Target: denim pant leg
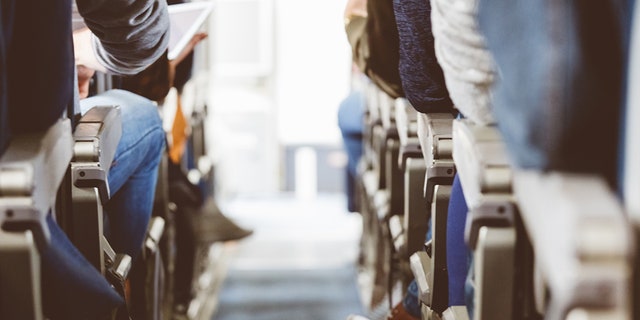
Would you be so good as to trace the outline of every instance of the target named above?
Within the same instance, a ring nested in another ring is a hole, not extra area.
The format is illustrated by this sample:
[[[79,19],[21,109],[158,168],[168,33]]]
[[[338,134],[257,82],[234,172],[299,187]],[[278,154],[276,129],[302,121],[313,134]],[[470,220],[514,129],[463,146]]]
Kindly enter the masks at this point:
[[[624,70],[624,37],[626,0],[596,1],[558,1],[548,0],[532,1],[484,0],[479,2],[479,24],[498,68],[500,77],[494,89],[494,112],[514,164],[518,167],[579,172],[599,173],[613,183],[615,179],[618,126]]]
[[[338,124],[342,134],[344,145],[348,158],[348,163],[346,171],[346,182],[348,205],[348,210],[353,212],[357,210],[355,196],[355,179],[357,175],[357,166],[363,152],[362,137],[364,121],[365,103],[364,97],[362,93],[358,91],[353,91],[341,102],[338,112]]]
[[[421,304],[419,298],[419,289],[415,280],[412,280],[408,287],[404,297],[402,301],[403,306],[408,313],[414,317],[419,318],[421,317]]]
[[[357,169],[358,163],[363,153],[363,146],[362,135],[353,134],[349,135],[343,134],[343,141],[346,151],[348,159],[348,162],[346,170],[346,181],[348,206],[348,210],[352,212],[357,211],[356,204],[356,189]]]
[[[48,215],[46,221],[51,234],[51,240],[43,249],[41,253],[41,286],[44,312],[47,318],[56,319],[98,319],[109,313],[112,309],[123,304],[123,300],[115,291],[106,280],[83,256],[70,241],[50,215]]]
[[[122,136],[117,148],[114,160],[108,174],[111,198],[106,207],[106,211],[109,219],[109,240],[115,251],[125,253],[135,258],[140,251],[152,210],[157,178],[157,171],[161,153],[164,147],[165,135],[157,108],[150,100],[123,90],[113,90],[81,101],[81,109],[83,113],[95,105],[117,105],[121,108],[122,130]]]
[[[446,242],[447,265],[449,284],[449,306],[461,305],[465,305],[465,283],[470,265],[468,261],[469,251],[464,240],[464,230],[468,208],[467,207],[459,177],[456,175],[453,183],[448,210]]]

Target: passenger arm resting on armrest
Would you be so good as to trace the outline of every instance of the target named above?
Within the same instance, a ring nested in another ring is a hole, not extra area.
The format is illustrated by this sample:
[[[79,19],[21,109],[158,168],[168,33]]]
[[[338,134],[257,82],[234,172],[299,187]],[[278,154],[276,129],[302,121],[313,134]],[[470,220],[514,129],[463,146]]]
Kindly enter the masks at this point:
[[[78,11],[93,34],[92,38],[93,48],[98,63],[103,66],[111,73],[125,75],[133,75],[143,70],[160,57],[167,48],[169,37],[169,19],[166,0],[76,0]]]

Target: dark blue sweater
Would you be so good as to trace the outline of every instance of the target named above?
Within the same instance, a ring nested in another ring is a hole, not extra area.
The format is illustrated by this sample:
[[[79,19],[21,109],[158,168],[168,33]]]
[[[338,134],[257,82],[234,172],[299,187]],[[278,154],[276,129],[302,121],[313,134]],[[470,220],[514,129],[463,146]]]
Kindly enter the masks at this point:
[[[393,0],[393,4],[399,36],[400,57],[399,66],[400,77],[406,97],[416,110],[423,113],[440,112],[451,112],[453,104],[449,97],[442,70],[436,59],[434,47],[434,40],[431,28],[431,8],[429,0]]]

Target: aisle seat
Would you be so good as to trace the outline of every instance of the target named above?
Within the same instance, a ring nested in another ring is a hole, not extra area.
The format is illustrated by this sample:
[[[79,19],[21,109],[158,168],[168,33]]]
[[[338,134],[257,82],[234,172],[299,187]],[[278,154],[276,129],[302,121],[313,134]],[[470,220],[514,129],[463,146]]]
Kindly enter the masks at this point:
[[[43,319],[43,314],[40,278],[40,260],[39,249],[51,240],[45,218],[55,205],[57,191],[67,170],[72,153],[71,123],[66,119],[57,122],[44,132],[14,136],[0,160],[0,223],[2,227],[0,234],[0,319]]]

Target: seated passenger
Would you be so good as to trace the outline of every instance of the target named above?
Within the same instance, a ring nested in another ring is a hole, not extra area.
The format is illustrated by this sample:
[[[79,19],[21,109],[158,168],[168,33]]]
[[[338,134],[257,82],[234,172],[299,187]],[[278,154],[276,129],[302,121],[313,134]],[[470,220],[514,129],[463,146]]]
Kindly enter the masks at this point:
[[[398,33],[395,18],[393,14],[391,0],[349,0],[344,13],[346,34],[352,49],[352,58],[357,67],[364,73],[383,91],[391,97],[396,98],[404,96],[398,69]]]
[[[187,142],[191,129],[189,122],[182,109],[181,96],[182,89],[191,76],[192,58],[195,47],[208,36],[206,32],[199,32],[194,35],[180,53],[173,59],[169,60],[166,52],[150,66],[136,75],[121,77],[123,89],[137,94],[148,99],[162,103],[173,86],[179,91],[175,102],[177,106],[170,134],[168,149],[169,164],[168,162],[169,199],[181,209],[185,207],[202,210],[205,215],[198,215],[199,224],[209,226],[206,239],[211,242],[240,240],[251,235],[254,231],[241,227],[221,212],[210,194],[205,194],[205,189],[191,183],[183,169],[181,164],[186,153],[189,152]],[[88,91],[88,80],[86,82],[84,91]],[[173,0],[175,4],[183,1]]]
[[[454,107],[475,122],[483,124],[492,123],[491,105],[488,90],[492,83],[493,75],[491,60],[483,45],[481,36],[472,28],[463,28],[459,21],[443,21],[442,11],[451,8],[444,8],[441,1],[394,0],[394,9],[399,35],[400,59],[399,66],[403,89],[407,98],[418,112],[427,113],[449,112],[455,113]],[[453,184],[448,208],[447,233],[448,305],[465,305],[469,298],[469,292],[465,293],[465,284],[471,261],[469,251],[464,242],[464,231],[467,207],[459,179],[456,175]],[[412,281],[402,302],[394,307],[388,319],[419,319],[421,315],[417,284]],[[464,42],[457,38],[446,38],[444,30],[453,26],[460,29],[447,31],[462,38],[475,40]],[[473,21],[475,17],[458,11],[456,17],[462,17]],[[432,15],[431,4],[436,6],[433,10],[440,10]],[[452,54],[466,53],[462,56],[451,56]]]
[[[425,113],[455,113],[454,105],[449,96],[442,68],[436,59],[432,29],[431,12],[431,6],[429,1],[415,0],[393,0],[393,6],[399,33],[399,68],[402,85],[407,99],[418,112]],[[421,304],[419,300],[418,285],[412,280],[402,301],[394,307],[388,319],[392,320],[409,319],[421,319]],[[466,215],[466,206],[457,176],[453,184],[449,203],[447,224],[455,220],[460,221],[464,227],[464,215]],[[457,250],[461,257],[466,261],[466,250]],[[448,225],[447,232],[447,239],[452,235]],[[452,251],[447,248],[447,256]],[[430,238],[430,231],[425,237]],[[466,271],[466,264],[461,267]],[[452,291],[451,282],[448,290]],[[452,300],[450,295],[448,301]]]
[[[222,213],[209,190],[204,187],[205,183],[194,185],[188,178],[183,168],[184,158],[193,155],[194,150],[189,150],[188,138],[191,133],[190,121],[182,108],[182,89],[191,76],[191,71],[193,64],[193,51],[200,42],[208,36],[203,32],[194,35],[178,55],[170,61],[166,52],[157,60],[137,75],[117,77],[123,89],[155,101],[160,104],[164,103],[170,88],[175,87],[178,93],[175,97],[175,115],[165,115],[173,121],[169,135],[167,150],[168,158],[168,200],[176,205],[176,245],[175,268],[173,272],[173,301],[178,313],[185,312],[195,293],[193,281],[198,245],[207,246],[214,242],[219,242],[239,240],[249,236],[254,232],[238,225]],[[170,4],[184,2],[180,0],[170,0]],[[193,165],[187,162],[187,166]]]
[[[3,19],[2,29],[7,46],[7,72],[9,116],[12,134],[44,130],[63,115],[64,110],[78,104],[74,93],[74,69],[71,21],[72,4],[70,0],[30,2],[6,0],[2,1]],[[83,110],[94,104],[120,105],[122,112],[123,132],[109,176],[112,197],[107,206],[110,228],[110,240],[115,250],[136,257],[140,251],[150,215],[159,157],[164,145],[164,136],[157,112],[149,100],[124,92],[116,91],[83,102]],[[168,15],[163,1],[149,0],[99,2],[84,0],[77,0],[79,10],[97,37],[92,37],[88,32],[75,35],[76,64],[127,74],[135,74],[155,60],[165,51],[168,40]],[[47,221],[51,234],[51,241],[41,251],[43,305],[46,317],[53,319],[97,319],[109,314],[124,302],[98,272],[75,248],[49,214]]]
[[[447,0],[432,0],[432,27],[435,40],[434,45],[436,56],[443,70],[447,87],[452,100],[463,116],[480,125],[495,125],[492,98],[490,92],[495,77],[493,57],[486,46],[485,41],[478,28],[476,10],[479,0],[459,0],[453,5]],[[458,306],[465,305],[470,318],[473,318],[474,308],[472,275],[473,277],[473,254],[466,244],[464,238],[465,225],[468,211],[459,177],[456,175],[452,192],[447,223],[447,267],[449,283],[449,306]],[[453,203],[456,197],[461,201],[457,205]]]
[[[84,113],[96,105],[118,105],[121,111],[122,133],[108,177],[109,185],[112,196],[105,208],[109,219],[108,238],[115,251],[128,254],[135,260],[140,251],[152,210],[158,166],[165,139],[161,120],[155,104],[149,100],[129,92],[118,90],[114,90],[80,101],[80,111]],[[77,0],[78,10],[89,28],[82,28],[74,31],[74,48],[76,65],[84,72],[78,72],[78,86],[84,88],[93,70],[126,75],[133,75],[143,70],[165,52],[168,41],[168,15],[162,1],[138,0],[136,6],[131,6],[128,1],[121,2],[128,7],[123,11],[114,11],[115,3],[97,5],[87,1]],[[74,29],[82,25],[75,14],[74,19]],[[142,13],[147,15],[144,20],[134,20]],[[114,22],[121,24],[117,29],[113,27]]]

